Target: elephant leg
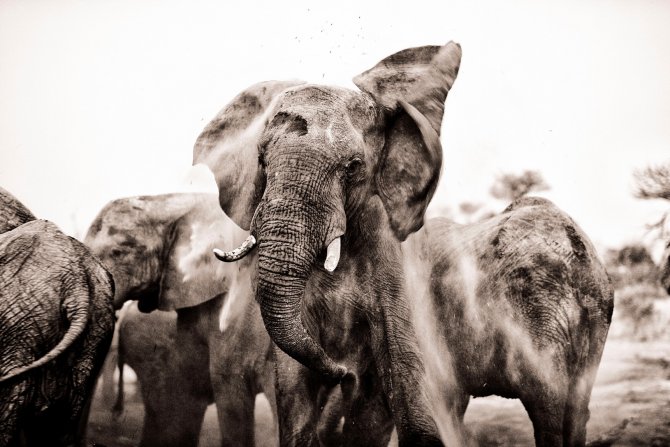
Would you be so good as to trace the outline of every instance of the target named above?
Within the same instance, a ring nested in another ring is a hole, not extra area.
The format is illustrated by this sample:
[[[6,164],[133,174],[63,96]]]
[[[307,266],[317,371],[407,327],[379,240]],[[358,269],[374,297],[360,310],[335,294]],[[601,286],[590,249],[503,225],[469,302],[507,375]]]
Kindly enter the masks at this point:
[[[457,418],[460,423],[463,424],[465,414],[471,397],[468,393],[462,392],[457,396],[453,396],[453,400],[451,402],[451,409]]]
[[[255,443],[254,436],[254,420],[255,398],[257,391],[255,384],[255,373],[250,367],[249,350],[244,348],[246,333],[241,333],[231,330],[224,335],[217,328],[209,333],[209,371],[214,400],[216,404],[218,420],[221,436],[221,446],[228,447],[238,446],[243,447],[253,447]]]
[[[320,413],[317,404],[317,394],[321,384],[317,375],[313,373],[275,346],[276,382],[276,394],[280,443],[280,447],[319,446],[319,441],[317,435],[317,425]]]
[[[254,434],[254,417],[255,395],[244,383],[235,383],[235,381],[226,380],[225,383],[214,384],[214,394],[217,408],[218,420],[221,433],[221,447],[232,447],[236,446],[245,447],[252,447],[255,445]]]
[[[101,399],[105,407],[108,408],[112,406],[115,400],[114,391],[115,393],[114,378],[114,373],[116,369],[118,352],[115,346],[109,350],[109,352],[104,363],[100,376],[101,388],[100,386]]]
[[[180,316],[178,318],[178,330],[174,349],[167,350],[160,359],[139,373],[142,395],[145,406],[145,419],[140,446],[197,446],[204,417],[207,407],[213,400],[208,367],[209,357],[207,347],[194,331],[190,315]]]
[[[208,405],[208,401],[192,394],[185,390],[174,389],[157,399],[156,396],[144,398],[145,406],[145,416],[140,446],[144,447],[163,446],[187,446],[197,447],[203,419]]]
[[[380,394],[367,399],[361,399],[353,403],[349,414],[345,419],[343,430],[343,445],[348,446],[371,446],[384,447],[388,445],[393,431],[394,426],[391,412],[386,401],[382,395]]]
[[[563,421],[566,405],[565,393],[543,393],[543,388],[538,386],[530,386],[527,393],[520,398],[530,418],[533,425],[535,442],[537,446],[556,447],[563,447]],[[544,386],[544,391],[548,388]]]
[[[272,357],[272,347],[268,344],[268,355],[264,360],[255,366],[256,379],[256,394],[262,393],[267,400],[270,408],[271,425],[266,429],[268,426],[257,413],[255,417],[255,425],[263,424],[261,434],[266,433],[274,441],[273,445],[277,445],[278,441],[278,413],[275,386],[274,361]]]
[[[523,386],[517,387],[517,393],[525,408],[533,424],[535,441],[537,446],[561,447],[570,445],[568,438],[564,436],[566,425],[573,426],[576,421],[566,421],[566,417],[573,409],[571,405],[572,380],[563,360],[558,358],[554,358],[550,376],[539,374],[529,367],[522,370],[521,374],[525,379]],[[583,405],[584,397],[588,406],[588,397],[583,395],[579,405]],[[577,417],[581,424],[582,415]]]
[[[597,364],[593,367],[589,368],[572,381],[564,416],[563,434],[565,446],[584,446],[586,442],[586,425],[590,417],[589,405],[592,387],[594,382],[597,371]]]
[[[25,437],[26,433],[20,430],[26,426],[20,420],[19,415],[24,411],[31,398],[29,394],[32,387],[25,381],[21,381],[12,387],[8,387],[0,388],[0,446],[15,445],[24,445],[27,443],[20,440]]]

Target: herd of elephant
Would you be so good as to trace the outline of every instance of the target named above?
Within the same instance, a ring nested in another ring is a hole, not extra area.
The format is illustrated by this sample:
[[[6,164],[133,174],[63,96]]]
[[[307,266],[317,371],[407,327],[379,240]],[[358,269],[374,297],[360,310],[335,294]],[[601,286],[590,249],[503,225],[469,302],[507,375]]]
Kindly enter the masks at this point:
[[[520,198],[497,216],[463,226],[442,217],[423,221],[443,165],[440,133],[446,98],[458,74],[462,47],[452,42],[445,45],[411,48],[393,54],[353,79],[359,90],[295,82],[271,81],[254,85],[236,96],[205,128],[195,143],[192,162],[206,164],[214,174],[219,194],[173,194],[112,200],[92,222],[83,244],[62,234],[53,224],[37,219],[9,193],[0,191],[0,445],[75,445],[82,443],[94,384],[112,340],[115,310],[131,299],[137,302],[120,321],[119,357],[136,371],[146,409],[141,445],[197,445],[206,406],[216,403],[222,446],[254,446],[254,398],[264,392],[272,408],[281,446],[387,446],[395,428],[400,446],[466,445],[463,419],[470,397],[497,395],[521,400],[532,422],[537,446],[585,445],[589,399],[613,313],[613,289],[591,242],[573,220],[545,198]],[[670,266],[664,280],[670,289]]]

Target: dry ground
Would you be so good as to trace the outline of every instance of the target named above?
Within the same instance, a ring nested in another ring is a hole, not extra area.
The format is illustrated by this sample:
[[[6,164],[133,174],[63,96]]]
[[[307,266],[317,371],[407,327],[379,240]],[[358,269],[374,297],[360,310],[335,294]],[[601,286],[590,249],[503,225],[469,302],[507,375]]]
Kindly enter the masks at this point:
[[[631,322],[616,315],[599,370],[590,405],[591,417],[588,426],[588,441],[591,446],[670,446],[670,338],[655,336],[653,340],[637,341],[627,330]],[[465,417],[467,428],[480,446],[533,446],[532,427],[525,411],[519,401],[493,397],[472,400]],[[114,420],[108,408],[103,408],[99,399],[94,401],[89,427],[89,441],[110,447],[138,445],[144,409],[132,383],[127,388],[126,410],[119,420]],[[257,399],[257,446],[274,446],[271,417],[267,401],[261,396]],[[210,406],[207,413],[200,442],[201,447],[218,446],[218,430],[214,406]],[[657,314],[651,324],[665,332],[665,328],[670,327],[670,300],[657,301]]]

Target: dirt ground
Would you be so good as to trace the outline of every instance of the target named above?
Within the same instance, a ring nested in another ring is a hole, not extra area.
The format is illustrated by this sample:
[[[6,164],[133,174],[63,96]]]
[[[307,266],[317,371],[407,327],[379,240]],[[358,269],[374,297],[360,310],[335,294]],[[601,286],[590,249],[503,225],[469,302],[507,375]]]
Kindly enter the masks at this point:
[[[611,446],[670,446],[670,340],[665,337],[644,341],[635,341],[622,330],[630,322],[615,318],[599,370],[590,405],[591,418],[588,424],[588,442],[592,447]],[[532,426],[522,405],[518,400],[510,400],[497,397],[473,399],[465,416],[466,426],[479,446],[533,446]],[[140,438],[143,413],[143,407],[133,383],[127,386],[126,410],[117,421],[113,418],[109,409],[104,407],[98,397],[94,401],[88,431],[89,442],[109,447],[136,446]],[[256,407],[257,422],[256,427],[257,446],[275,446],[271,416],[268,402],[260,395]],[[207,411],[200,442],[201,447],[218,446],[218,430],[215,409],[213,405]],[[655,324],[669,324],[667,317],[670,312],[670,300],[660,303],[660,319]],[[395,436],[391,444],[395,445]]]

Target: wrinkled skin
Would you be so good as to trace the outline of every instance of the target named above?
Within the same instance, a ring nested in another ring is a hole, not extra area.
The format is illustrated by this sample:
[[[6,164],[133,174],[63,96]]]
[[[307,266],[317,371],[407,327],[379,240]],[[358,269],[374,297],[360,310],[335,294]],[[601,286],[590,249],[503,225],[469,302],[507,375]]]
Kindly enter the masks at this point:
[[[406,279],[406,289],[415,291],[414,322],[425,329],[418,337],[422,352],[434,352],[440,360],[428,359],[427,377],[431,392],[443,393],[444,399],[435,405],[444,405],[459,429],[470,396],[497,395],[521,399],[533,423],[536,444],[542,446],[585,445],[588,404],[610,323],[613,309],[613,291],[607,274],[588,238],[572,220],[548,200],[528,197],[517,200],[498,216],[471,225],[459,225],[444,219],[430,219],[422,229],[403,244],[406,270],[414,273]]]
[[[169,353],[171,369],[152,379],[154,384],[169,378],[169,389],[143,395],[145,407],[155,412],[147,418],[141,445],[197,445],[202,422],[208,403],[216,402],[223,445],[238,446],[252,446],[254,441],[254,406],[256,394],[263,392],[274,403],[273,370],[271,343],[263,326],[248,280],[250,258],[239,264],[223,265],[212,256],[212,247],[231,243],[245,234],[218,207],[216,194],[171,194],[120,199],[111,202],[100,212],[89,229],[85,242],[114,275],[117,286],[114,302],[118,309],[126,300],[137,300],[138,308],[146,313],[155,310],[176,311],[174,342]],[[152,329],[148,326],[137,337],[152,337]],[[134,324],[128,331],[141,328]],[[141,383],[151,379],[140,377]],[[153,316],[143,319],[154,321]]]
[[[93,388],[111,341],[114,324],[114,314],[112,306],[113,281],[111,276],[84,245],[64,234],[52,223],[36,219],[0,235],[0,351],[0,445],[85,445],[84,435]],[[24,372],[9,378],[28,365],[33,365]]]
[[[392,55],[353,80],[361,91],[305,84],[270,82],[255,85],[240,94],[209,123],[194,145],[194,163],[206,163],[216,176],[222,209],[258,240],[257,298],[267,331],[280,349],[276,349],[276,387],[281,445],[318,445],[318,422],[323,395],[341,393],[344,421],[342,445],[385,445],[394,422],[402,446],[460,444],[464,441],[460,425],[469,395],[498,394],[522,398],[530,411],[539,445],[583,444],[586,404],[607,331],[612,299],[608,280],[587,238],[559,211],[547,203],[538,206],[538,227],[528,225],[525,206],[509,211],[515,218],[497,217],[482,226],[462,228],[438,221],[421,230],[424,213],[439,177],[442,157],[439,135],[445,98],[459,70],[460,46],[451,43],[441,47],[412,48]],[[483,322],[473,327],[486,329],[475,334],[462,308],[466,299],[490,313],[489,306],[496,307],[520,327],[512,341]],[[534,374],[530,360],[516,356],[517,344],[547,356],[557,366],[555,389]],[[331,274],[323,264],[332,241],[341,236],[340,262]],[[469,270],[452,258],[459,255],[476,259],[471,270],[484,269],[473,289],[467,286]],[[494,232],[513,235],[499,250],[476,244],[494,239]],[[525,238],[533,249],[524,259],[518,239]],[[481,344],[489,355],[472,353],[471,348]],[[571,408],[580,414],[574,420],[563,421]],[[568,248],[563,254],[554,254],[555,247]],[[547,330],[538,327],[536,319],[547,323]],[[564,398],[552,407],[553,397]],[[553,304],[561,296],[565,305]],[[490,377],[502,371],[503,378]],[[579,346],[565,346],[575,340]]]
[[[442,445],[425,394],[417,393],[424,373],[404,286],[401,241],[421,227],[425,210],[438,182],[442,153],[439,138],[445,99],[459,69],[461,48],[453,42],[441,47],[412,48],[393,55],[353,80],[362,91],[292,82],[268,82],[255,85],[240,94],[209,123],[194,145],[194,163],[206,163],[214,173],[219,187],[219,200],[224,212],[258,239],[257,293],[265,326],[276,345],[276,387],[281,445],[318,445],[320,431],[317,427],[324,399],[336,392],[342,395],[344,423],[342,445],[386,445],[395,422],[401,445]],[[340,263],[332,274],[323,269],[326,247],[341,236]]]
[[[666,247],[661,258],[661,271],[660,282],[662,286],[670,296],[670,241]]]
[[[13,229],[24,223],[35,220],[35,217],[26,206],[10,193],[4,189],[0,187],[0,234],[4,233]]]

